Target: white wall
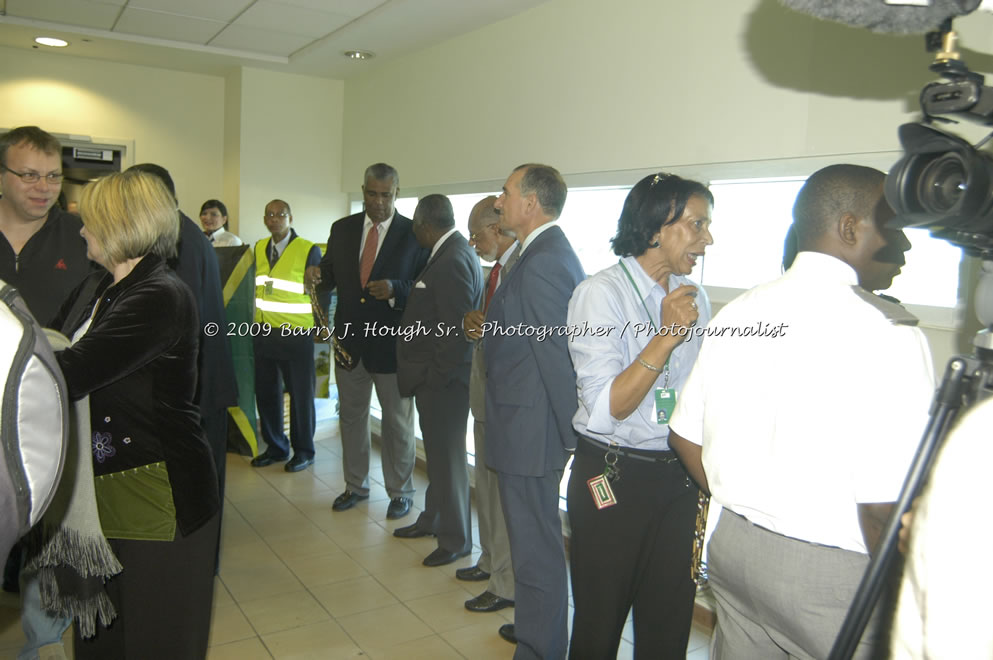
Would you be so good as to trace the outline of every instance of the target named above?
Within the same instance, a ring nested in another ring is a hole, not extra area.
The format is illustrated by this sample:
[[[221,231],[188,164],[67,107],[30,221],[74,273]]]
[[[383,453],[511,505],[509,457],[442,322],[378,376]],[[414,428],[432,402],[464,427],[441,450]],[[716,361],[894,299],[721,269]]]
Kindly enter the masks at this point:
[[[126,165],[142,162],[155,162],[167,168],[174,179],[181,208],[195,218],[204,199],[222,196],[223,106],[224,80],[218,77],[106,62],[37,51],[26,51],[0,47],[0,126],[11,128],[23,125],[37,125],[50,132],[133,141],[134,151]]]
[[[533,160],[552,164],[567,174],[897,150],[896,126],[911,117],[919,88],[932,77],[920,37],[889,37],[812,19],[785,9],[774,0],[713,0],[706,2],[660,2],[656,0],[551,0],[533,10],[396,61],[384,63],[363,76],[346,80],[344,175],[346,190],[357,190],[362,168],[380,158],[396,165],[406,188],[503,179],[516,164]]]
[[[262,220],[265,205],[276,197],[290,204],[294,219],[293,226],[300,235],[316,242],[326,242],[332,221],[347,214],[347,196],[341,193],[341,151],[344,85],[341,81],[278,73],[265,70],[244,68],[240,76],[240,128],[239,176],[240,236],[249,243],[268,235]]]
[[[559,167],[570,184],[633,183],[647,170],[673,169],[702,179],[807,174],[831,162],[856,161],[886,169],[900,149],[896,127],[917,118],[917,97],[922,86],[933,78],[921,36],[900,37],[876,34],[810,18],[783,8],[776,0],[712,0],[704,3],[646,0],[552,0],[530,11],[376,68],[346,82],[343,189],[356,192],[364,166],[381,159],[399,168],[402,190],[464,192],[497,189],[514,165],[532,160]],[[974,331],[926,327],[939,369]],[[975,14],[957,22],[968,45],[993,51],[987,40],[993,26],[992,16]],[[975,70],[993,70],[993,56],[965,50],[966,59]],[[962,125],[956,129],[975,139],[986,130]]]

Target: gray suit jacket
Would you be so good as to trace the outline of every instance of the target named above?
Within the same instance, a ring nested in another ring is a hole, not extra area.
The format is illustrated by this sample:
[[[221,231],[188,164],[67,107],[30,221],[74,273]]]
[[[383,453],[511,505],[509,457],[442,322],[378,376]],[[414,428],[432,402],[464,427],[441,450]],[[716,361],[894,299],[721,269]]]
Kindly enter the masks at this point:
[[[577,444],[571,420],[578,406],[575,374],[567,347],[567,337],[554,333],[539,341],[535,330],[561,328],[566,325],[568,302],[574,289],[586,277],[582,267],[562,229],[555,225],[535,238],[503,281],[490,302],[486,321],[498,324],[499,330],[489,329],[484,338],[487,379],[486,390],[486,463],[495,470],[514,475],[540,477],[552,470],[563,469],[569,453]]]
[[[470,387],[470,407],[474,420],[481,423],[485,421],[485,392],[486,374],[483,341],[473,341]],[[502,279],[506,279],[507,275],[519,258],[520,244],[516,243],[512,246],[513,251],[503,268]],[[484,280],[484,305],[485,303],[485,278]]]
[[[471,345],[466,342],[462,330],[462,319],[467,312],[480,306],[483,287],[482,273],[478,257],[463,236],[457,232],[448,237],[429,261],[410,290],[400,325],[407,334],[397,338],[397,376],[401,396],[412,396],[420,386],[441,389],[456,379],[468,386],[471,357]]]

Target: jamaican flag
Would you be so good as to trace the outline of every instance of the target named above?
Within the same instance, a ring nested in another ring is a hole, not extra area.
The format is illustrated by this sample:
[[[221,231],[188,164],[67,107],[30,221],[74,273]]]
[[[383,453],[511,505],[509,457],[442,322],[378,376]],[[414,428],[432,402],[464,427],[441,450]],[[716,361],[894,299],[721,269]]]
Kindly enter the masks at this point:
[[[255,275],[254,254],[251,245],[215,248],[220,270],[227,324],[221,331],[226,333],[231,326],[237,331],[228,333],[238,388],[238,406],[228,408],[229,417],[228,432],[228,451],[255,457],[258,453],[255,409],[253,340],[249,332],[237,332],[238,327],[249,328],[254,320]]]

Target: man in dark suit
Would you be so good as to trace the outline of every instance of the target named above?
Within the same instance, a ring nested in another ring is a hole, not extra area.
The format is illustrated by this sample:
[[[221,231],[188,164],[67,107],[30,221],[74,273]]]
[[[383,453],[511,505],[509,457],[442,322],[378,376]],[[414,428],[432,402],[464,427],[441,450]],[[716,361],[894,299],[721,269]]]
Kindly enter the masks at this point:
[[[197,399],[201,412],[201,424],[213,454],[218,475],[220,497],[223,502],[226,468],[227,436],[227,408],[237,404],[238,391],[231,352],[226,330],[226,321],[219,267],[214,249],[201,230],[186,214],[179,210],[181,227],[176,259],[169,262],[178,276],[188,285],[197,301],[201,330],[198,364]],[[154,163],[143,163],[132,166],[129,170],[139,170],[158,177],[176,199],[175,183],[167,169]],[[211,335],[203,330],[213,323],[222,330]]]
[[[575,287],[585,278],[584,270],[562,230],[554,223],[564,206],[567,188],[560,174],[548,165],[527,164],[514,169],[494,207],[501,213],[501,227],[513,231],[522,245],[519,259],[490,301],[485,335],[487,464],[498,473],[500,495],[509,535],[515,579],[515,623],[500,627],[501,636],[518,644],[514,658],[565,658],[567,644],[567,577],[559,507],[559,485],[568,456],[577,444],[571,421],[577,408],[576,379],[567,348],[567,336],[555,330],[566,326],[568,302]]]
[[[366,169],[363,190],[365,211],[334,222],[320,267],[307,268],[308,285],[315,286],[324,305],[333,289],[338,292],[333,331],[341,352],[336,352],[335,378],[338,387],[340,423],[346,489],[331,506],[336,511],[348,510],[369,497],[370,405],[373,385],[382,408],[382,467],[386,489],[391,499],[386,515],[390,520],[406,516],[412,504],[415,445],[413,426],[413,400],[399,394],[396,376],[396,332],[414,279],[427,262],[428,252],[419,245],[413,233],[412,221],[393,211],[398,188],[398,174],[393,167],[380,162]]]
[[[413,231],[421,246],[431,251],[428,263],[411,290],[401,323],[404,334],[397,341],[398,384],[401,395],[414,397],[425,447],[429,484],[425,498],[425,508],[414,524],[394,530],[396,537],[413,538],[432,534],[438,537],[438,547],[423,560],[425,566],[444,566],[469,553],[472,547],[469,484],[465,439],[469,406],[471,347],[462,337],[461,322],[464,315],[479,305],[482,294],[482,275],[478,257],[455,227],[454,211],[448,198],[442,195],[429,195],[420,200],[414,213]]]

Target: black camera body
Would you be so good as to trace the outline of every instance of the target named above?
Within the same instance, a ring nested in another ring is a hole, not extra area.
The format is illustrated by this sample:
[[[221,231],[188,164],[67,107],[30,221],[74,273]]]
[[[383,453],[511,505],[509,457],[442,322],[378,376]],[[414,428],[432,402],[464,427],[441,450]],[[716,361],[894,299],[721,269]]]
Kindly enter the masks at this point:
[[[893,227],[921,227],[929,229],[932,235],[964,248],[968,254],[993,260],[993,156],[978,149],[960,137],[936,128],[933,124],[950,116],[986,125],[993,125],[993,88],[985,86],[983,76],[970,71],[963,62],[954,59],[936,62],[931,68],[949,80],[930,83],[921,91],[920,102],[925,118],[923,122],[904,124],[899,128],[899,138],[906,154],[891,169],[885,183],[885,196],[897,215],[887,225]]]

